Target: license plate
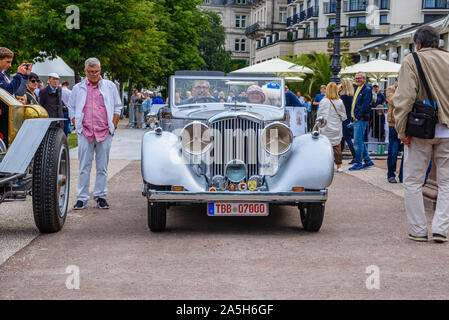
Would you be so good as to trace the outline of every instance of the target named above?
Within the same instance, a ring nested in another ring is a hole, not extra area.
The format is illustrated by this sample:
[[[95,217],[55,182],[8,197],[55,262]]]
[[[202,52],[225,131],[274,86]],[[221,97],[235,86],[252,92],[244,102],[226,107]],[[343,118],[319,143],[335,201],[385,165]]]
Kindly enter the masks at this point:
[[[230,202],[216,202],[212,203],[208,203],[208,215],[211,216],[267,216],[269,212],[267,203],[252,202],[248,203]]]

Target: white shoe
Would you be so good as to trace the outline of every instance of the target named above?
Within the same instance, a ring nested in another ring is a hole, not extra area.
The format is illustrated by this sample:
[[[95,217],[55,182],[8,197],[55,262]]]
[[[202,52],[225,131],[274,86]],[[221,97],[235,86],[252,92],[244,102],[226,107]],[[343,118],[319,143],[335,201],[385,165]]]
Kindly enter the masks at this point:
[[[343,169],[342,168],[338,168],[337,171],[337,172],[342,173],[343,171]]]

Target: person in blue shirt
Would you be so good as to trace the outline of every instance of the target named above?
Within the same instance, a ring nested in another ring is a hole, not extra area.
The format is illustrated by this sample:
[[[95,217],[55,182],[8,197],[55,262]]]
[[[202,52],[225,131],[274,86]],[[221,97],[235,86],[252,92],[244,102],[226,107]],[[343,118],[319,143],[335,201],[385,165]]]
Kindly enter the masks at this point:
[[[158,95],[157,91],[154,91],[154,97],[152,101],[153,106],[155,104],[164,104],[164,102],[162,98],[160,98],[162,97]]]
[[[320,94],[318,94],[316,95],[314,100],[313,105],[316,106],[316,112],[318,112],[319,105],[321,101],[325,96],[326,90],[326,85],[321,85],[320,88]]]
[[[0,47],[0,88],[4,89],[10,93],[15,94],[21,87],[25,88],[25,84],[22,84],[22,82],[28,80],[33,64],[31,63],[23,63],[18,67],[17,72],[14,76],[12,81],[6,74],[6,72],[11,66],[14,55],[12,51],[4,47]]]

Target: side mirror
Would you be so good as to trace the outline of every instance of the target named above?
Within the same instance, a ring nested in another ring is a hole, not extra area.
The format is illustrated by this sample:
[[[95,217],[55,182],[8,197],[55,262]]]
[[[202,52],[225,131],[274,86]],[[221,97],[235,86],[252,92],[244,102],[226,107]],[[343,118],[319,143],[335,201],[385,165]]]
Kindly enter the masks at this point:
[[[318,128],[322,128],[326,126],[327,124],[327,120],[323,117],[321,116],[316,119],[315,127],[316,126],[318,126]]]
[[[320,134],[319,129],[324,128],[327,124],[327,120],[323,117],[321,116],[317,118],[315,124],[313,128],[312,134],[312,138],[316,139],[318,138]]]

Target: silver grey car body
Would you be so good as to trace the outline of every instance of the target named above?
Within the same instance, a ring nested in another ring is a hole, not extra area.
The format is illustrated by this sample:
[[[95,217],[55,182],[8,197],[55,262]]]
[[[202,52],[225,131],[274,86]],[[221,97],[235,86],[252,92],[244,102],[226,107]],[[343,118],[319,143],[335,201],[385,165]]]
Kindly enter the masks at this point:
[[[264,76],[245,77],[192,75],[188,74],[177,75],[170,77],[170,119],[159,119],[156,128],[147,132],[142,138],[142,158],[141,165],[143,184],[142,192],[147,197],[149,205],[149,216],[154,204],[202,203],[228,201],[250,202],[254,201],[299,206],[302,216],[306,216],[309,207],[309,216],[317,205],[324,214],[324,204],[327,199],[327,189],[333,180],[333,154],[331,145],[327,137],[319,134],[319,125],[315,125],[313,132],[291,138],[289,146],[282,152],[272,154],[263,146],[268,137],[263,130],[272,124],[280,130],[275,132],[281,139],[288,130],[288,113],[285,108],[284,79]],[[182,81],[191,82],[199,79],[212,83],[216,81],[231,83],[265,83],[265,90],[271,85],[281,92],[277,105],[209,101],[187,106],[177,105],[175,92]],[[224,177],[227,181],[228,187],[231,182],[226,175],[228,163],[235,163],[244,163],[246,173],[243,182],[255,176],[260,179],[255,191],[243,190],[212,190],[215,176]],[[183,131],[195,122],[212,137],[204,152],[194,153],[185,151],[187,144],[183,144]],[[257,159],[249,164],[250,152],[259,154]],[[183,186],[183,191],[173,191],[172,186]],[[215,156],[224,161],[211,160]],[[255,134],[244,134],[249,130]]]

